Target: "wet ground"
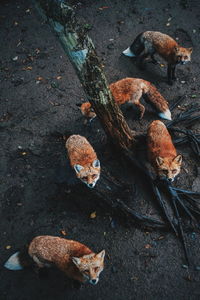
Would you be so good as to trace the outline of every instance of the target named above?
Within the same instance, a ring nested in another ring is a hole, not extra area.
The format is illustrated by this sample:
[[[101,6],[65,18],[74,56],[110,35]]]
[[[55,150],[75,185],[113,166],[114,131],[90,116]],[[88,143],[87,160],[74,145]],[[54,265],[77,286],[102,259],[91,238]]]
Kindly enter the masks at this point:
[[[200,272],[193,267],[186,270],[183,250],[179,240],[171,233],[154,230],[145,230],[121,220],[106,207],[102,206],[78,185],[79,193],[71,192],[64,182],[67,160],[63,137],[73,133],[84,135],[92,143],[103,165],[110,165],[115,154],[109,153],[110,149],[99,123],[95,120],[92,129],[84,124],[84,120],[76,104],[86,100],[84,93],[72,67],[53,32],[39,17],[31,1],[0,1],[1,76],[0,95],[1,100],[0,105],[1,165],[0,169],[1,217],[0,227],[1,237],[1,259],[2,263],[15,251],[36,235],[44,234],[57,235],[77,240],[87,245],[95,251],[106,250],[105,268],[97,286],[86,285],[78,289],[73,281],[67,279],[58,271],[50,270],[46,276],[39,278],[37,274],[28,270],[12,272],[1,267],[0,278],[0,298],[9,300],[58,299],[172,299],[200,299]],[[183,102],[173,113],[173,117],[192,102],[199,102],[199,70],[200,60],[198,56],[200,37],[200,6],[198,2],[185,0],[175,1],[109,1],[105,0],[72,2],[80,20],[86,24],[103,64],[108,81],[112,82],[125,77],[139,77],[153,82],[171,104],[180,96],[185,95]],[[160,67],[148,63],[145,71],[140,71],[129,58],[121,56],[121,52],[130,45],[136,35],[144,30],[157,30],[168,34],[177,39],[184,46],[193,47],[192,63],[177,69],[178,80],[172,87],[166,84],[166,65],[162,60]],[[184,158],[183,169],[175,184],[183,188],[198,189],[198,162],[187,145],[177,148]],[[123,111],[131,128],[137,131],[146,131],[149,122],[157,117],[147,108],[143,121],[138,121],[133,110]],[[200,266],[199,253],[199,232],[187,232],[187,238],[194,266]],[[198,131],[200,126],[196,123],[191,129]],[[94,219],[89,218],[92,212],[97,212]]]

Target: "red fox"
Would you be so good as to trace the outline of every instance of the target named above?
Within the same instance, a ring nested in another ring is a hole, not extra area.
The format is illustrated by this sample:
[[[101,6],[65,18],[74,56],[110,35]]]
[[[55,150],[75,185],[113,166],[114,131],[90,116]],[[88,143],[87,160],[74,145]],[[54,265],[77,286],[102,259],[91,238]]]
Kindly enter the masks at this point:
[[[31,242],[28,247],[28,255],[31,259],[39,268],[55,266],[66,274],[70,278],[77,280],[81,282],[88,282],[94,285],[98,283],[100,274],[104,268],[104,262],[105,250],[102,250],[100,253],[96,254],[86,246],[76,241],[64,239],[59,237],[51,236],[45,235],[47,236],[38,236],[34,238]],[[4,265],[7,269],[14,270],[19,270],[23,269],[25,264],[22,260],[23,258],[20,252],[17,252],[11,256]]]
[[[134,78],[125,78],[120,80],[109,85],[112,94],[114,99],[118,105],[120,105],[126,102],[130,102],[134,104],[139,107],[140,113],[140,118],[141,120],[145,112],[145,108],[140,102],[140,98],[143,97],[145,101],[152,105],[159,113],[157,114],[164,119],[171,120],[171,113],[168,106],[168,102],[164,98],[158,91],[153,84],[149,82],[142,79]],[[91,109],[91,104],[88,102],[81,104],[81,110],[82,114],[88,118],[94,118],[95,114]]]
[[[157,174],[160,179],[166,179],[171,182],[174,181],[175,176],[179,174],[181,166],[182,160],[182,156],[177,154],[176,150],[174,146],[170,135],[165,125],[160,120],[154,120],[149,126],[147,134],[147,140],[148,154],[149,160],[154,168]]]
[[[100,162],[97,158],[97,156],[93,148],[90,144],[85,137],[78,135],[72,135],[67,139],[66,144],[66,148],[68,152],[68,156],[72,167],[75,170],[77,178],[78,178],[83,182],[90,188],[93,188],[98,180],[100,176]]]
[[[173,80],[176,80],[175,73],[175,69],[177,64],[184,64],[191,61],[191,54],[193,50],[192,48],[186,48],[179,46],[175,40],[169,36],[160,32],[152,31],[147,31],[139,34],[136,38],[130,47],[123,51],[124,55],[132,57],[139,56],[139,61],[141,65],[148,56],[152,57],[152,62],[156,64],[157,62],[155,58],[154,59],[154,54],[157,53],[168,63],[168,68],[167,72],[168,78],[168,83],[171,84],[173,83]]]

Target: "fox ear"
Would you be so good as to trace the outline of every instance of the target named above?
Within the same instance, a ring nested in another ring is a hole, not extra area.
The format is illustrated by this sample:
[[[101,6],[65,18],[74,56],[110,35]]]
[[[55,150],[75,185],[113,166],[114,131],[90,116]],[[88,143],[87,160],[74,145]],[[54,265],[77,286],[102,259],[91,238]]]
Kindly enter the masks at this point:
[[[101,252],[96,255],[96,257],[103,259],[104,259],[105,255],[105,250],[102,250]]]
[[[188,48],[188,50],[191,54],[193,52],[193,48],[191,47],[192,48]]]
[[[92,166],[95,168],[100,168],[100,161],[97,159],[93,161]]]
[[[79,266],[81,262],[79,258],[75,257],[72,257],[72,259],[73,263],[77,266]]]
[[[179,51],[179,47],[177,46],[174,47],[175,52],[178,52]]]
[[[159,157],[157,157],[156,160],[157,165],[159,166],[163,164],[163,158]]]
[[[182,162],[182,155],[178,155],[172,160],[179,164],[183,163]]]
[[[83,168],[81,165],[77,164],[75,165],[74,166],[74,170],[77,172],[75,173],[79,173]]]

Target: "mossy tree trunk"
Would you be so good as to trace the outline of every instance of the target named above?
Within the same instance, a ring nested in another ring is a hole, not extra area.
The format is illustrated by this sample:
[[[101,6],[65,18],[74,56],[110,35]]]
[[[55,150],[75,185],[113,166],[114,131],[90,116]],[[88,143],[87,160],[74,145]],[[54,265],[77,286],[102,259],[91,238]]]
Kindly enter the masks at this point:
[[[57,34],[66,53],[74,67],[85,92],[97,115],[105,132],[112,143],[122,150],[131,149],[135,141],[132,133],[125,120],[121,111],[114,101],[113,101],[111,93],[108,87],[107,81],[103,71],[102,66],[98,58],[92,41],[87,34],[87,28],[77,22],[73,9],[63,0],[35,0],[38,10],[51,25]]]

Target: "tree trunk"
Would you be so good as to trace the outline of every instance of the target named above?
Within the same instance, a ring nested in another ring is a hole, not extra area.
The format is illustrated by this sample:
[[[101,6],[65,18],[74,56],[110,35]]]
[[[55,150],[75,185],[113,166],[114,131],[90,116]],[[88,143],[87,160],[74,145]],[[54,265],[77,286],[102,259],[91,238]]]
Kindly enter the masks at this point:
[[[57,34],[66,53],[74,67],[86,94],[99,119],[104,130],[111,142],[119,148],[123,150],[126,149],[131,149],[134,143],[133,133],[128,126],[121,111],[114,101],[108,86],[106,78],[102,69],[102,66],[98,58],[92,41],[88,36],[84,25],[78,23],[75,17],[75,14],[72,8],[63,0],[35,0],[37,4],[37,7],[40,12],[49,22]]]

